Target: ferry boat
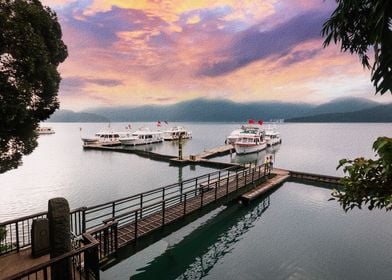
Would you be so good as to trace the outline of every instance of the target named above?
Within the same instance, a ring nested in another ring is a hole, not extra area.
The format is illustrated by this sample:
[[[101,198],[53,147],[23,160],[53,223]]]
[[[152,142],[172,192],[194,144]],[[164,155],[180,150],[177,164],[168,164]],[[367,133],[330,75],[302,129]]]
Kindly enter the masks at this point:
[[[36,133],[40,135],[47,134],[53,134],[56,132],[50,127],[39,127],[35,130],[36,132]]]
[[[242,125],[241,128],[233,130],[230,135],[226,138],[226,144],[233,144],[244,134],[254,134],[256,135],[262,133],[263,129],[261,127],[253,125],[254,124],[249,124],[245,125]]]
[[[258,152],[263,150],[267,148],[267,143],[265,139],[262,134],[242,134],[237,140],[234,144],[234,146],[236,153],[240,155],[242,154],[246,154]]]
[[[283,141],[282,140],[280,136],[280,133],[276,131],[276,128],[270,126],[266,128],[265,133],[265,140],[267,141],[267,145],[270,146],[277,145],[275,144],[279,144]]]
[[[150,129],[146,128],[140,128],[129,136],[125,137],[121,137],[119,140],[122,145],[129,146],[143,145],[157,143],[163,142],[163,136],[162,132],[158,131],[150,131]]]
[[[178,140],[181,135],[182,140],[183,139],[188,139],[192,138],[192,133],[184,128],[180,126],[176,126],[168,130],[164,131],[163,134],[163,139],[166,141]]]
[[[130,132],[122,132],[106,131],[103,131],[96,133],[94,137],[90,138],[81,138],[82,141],[84,146],[95,144],[99,144],[105,146],[111,146],[120,145],[120,138],[125,138],[131,136]]]

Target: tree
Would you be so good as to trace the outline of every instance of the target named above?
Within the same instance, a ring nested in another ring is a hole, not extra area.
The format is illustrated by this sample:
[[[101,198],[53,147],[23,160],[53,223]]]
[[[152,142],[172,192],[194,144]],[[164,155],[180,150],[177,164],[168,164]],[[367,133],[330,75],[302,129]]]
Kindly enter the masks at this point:
[[[61,78],[57,70],[58,65],[65,60],[68,54],[66,46],[62,40],[62,32],[55,13],[49,8],[44,6],[37,0],[0,0],[0,118],[1,122],[0,131],[0,173],[12,168],[16,168],[20,162],[22,155],[30,153],[36,146],[36,136],[33,132],[40,122],[48,118],[59,106],[57,95]]]
[[[344,172],[349,174],[341,179],[341,183],[344,187],[343,190],[334,190],[332,194],[332,200],[337,200],[342,206],[345,212],[355,207],[362,208],[362,205],[367,205],[370,210],[374,208],[384,208],[387,210],[392,210],[392,139],[385,137],[379,137],[374,143],[373,147],[379,156],[376,160],[360,158],[353,160],[342,159],[339,164],[338,168],[343,167]]]
[[[341,44],[341,51],[358,55],[363,66],[371,69],[371,80],[377,92],[382,95],[388,91],[392,94],[392,1],[388,0],[337,0],[337,7],[330,17],[324,24],[321,34],[325,37],[324,48],[332,42]],[[378,160],[359,158],[351,160],[344,159],[340,161],[338,168],[343,167],[344,172],[348,174],[341,181],[342,189],[334,190],[331,199],[339,201],[345,212],[356,207],[360,208],[367,204],[369,209],[378,208],[383,208],[387,210],[392,210],[392,139],[387,137],[380,137],[373,143],[373,149],[377,152]],[[370,55],[374,55],[374,60],[372,64],[368,61]]]
[[[348,51],[353,54],[357,53],[363,66],[372,69],[372,75],[371,79],[375,87],[377,93],[383,94],[388,91],[392,94],[392,1],[388,0],[336,0],[338,6],[329,19],[323,24],[322,34],[325,38],[324,47],[328,46],[332,40],[336,43],[341,42],[341,51],[345,52]],[[372,67],[369,61],[369,57],[374,51],[374,61]]]

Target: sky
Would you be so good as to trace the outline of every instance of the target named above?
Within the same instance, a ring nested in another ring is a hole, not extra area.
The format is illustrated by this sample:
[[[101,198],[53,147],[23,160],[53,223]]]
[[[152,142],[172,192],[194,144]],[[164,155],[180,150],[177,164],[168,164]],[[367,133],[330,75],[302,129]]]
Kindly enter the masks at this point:
[[[336,2],[332,0],[263,0],[259,1],[237,0],[208,1],[204,0],[42,0],[43,4],[56,11],[63,31],[63,39],[68,47],[69,57],[59,68],[62,78],[59,95],[61,109],[82,110],[87,108],[125,105],[136,106],[147,104],[170,104],[197,98],[228,99],[237,102],[270,101],[320,103],[341,97],[352,96],[374,98],[374,90],[370,81],[370,72],[362,67],[357,57],[341,53],[338,46],[332,45],[324,49],[322,45],[321,29],[322,25],[335,8]]]

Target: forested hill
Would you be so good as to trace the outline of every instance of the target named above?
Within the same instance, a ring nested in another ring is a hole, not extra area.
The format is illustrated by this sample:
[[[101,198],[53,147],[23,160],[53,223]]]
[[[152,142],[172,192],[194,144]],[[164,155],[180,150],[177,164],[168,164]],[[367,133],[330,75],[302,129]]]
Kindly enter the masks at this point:
[[[378,107],[380,104],[376,102],[360,98],[347,98],[343,99],[337,99],[327,103],[319,105],[304,103],[272,102],[264,102],[238,103],[226,100],[217,100],[197,99],[170,105],[149,105],[134,107],[125,106],[121,107],[110,107],[90,109],[82,112],[75,112],[67,110],[61,110],[53,114],[49,121],[56,122],[108,122],[154,121],[161,120],[171,121],[206,122],[242,122],[248,119],[261,119],[267,121],[273,119],[284,119],[292,121],[306,121],[307,117],[311,122],[316,115],[327,115],[324,121],[332,121],[327,119],[330,114],[344,115],[346,114]]]
[[[386,122],[392,122],[392,104],[387,105],[382,105],[370,108],[371,109],[358,110],[358,111],[342,113],[336,113],[322,114],[304,117],[294,118],[286,120],[286,122],[377,122],[381,123]]]

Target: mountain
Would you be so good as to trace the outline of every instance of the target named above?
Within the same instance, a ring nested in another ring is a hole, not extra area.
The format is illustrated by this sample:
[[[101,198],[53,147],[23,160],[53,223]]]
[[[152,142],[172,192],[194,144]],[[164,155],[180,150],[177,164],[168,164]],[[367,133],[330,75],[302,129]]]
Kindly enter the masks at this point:
[[[302,116],[316,106],[304,103],[265,102],[243,103],[237,103],[225,100],[216,100],[196,99],[189,101],[181,102],[173,105],[161,106],[119,107],[115,107],[92,109],[88,110],[88,112],[101,115],[113,121],[154,121],[158,120],[177,121],[199,121],[203,122],[214,121],[230,122],[237,121],[243,121],[251,118],[256,119],[262,119],[266,120],[273,119],[289,118]]]
[[[381,105],[368,109],[360,110],[352,112],[340,113],[319,114],[317,115],[302,117],[285,120],[287,122],[381,122],[392,122],[392,103],[387,105]]]
[[[197,99],[178,103],[171,105],[148,105],[136,107],[134,106],[106,107],[91,109],[81,112],[75,112],[67,110],[62,110],[58,111],[51,117],[49,121],[56,122],[106,122],[110,121],[115,122],[152,121],[163,120],[169,121],[208,122],[242,122],[248,119],[262,120],[279,119],[287,119],[299,121],[305,121],[306,117],[313,119],[317,115],[323,115],[345,113],[343,114],[375,108],[381,104],[362,98],[339,98],[324,104],[318,105],[303,103],[273,102],[264,102],[238,103],[226,100],[217,100]],[[327,118],[329,116],[324,116],[320,119]]]
[[[312,110],[306,115],[314,115],[334,113],[352,112],[371,108],[380,105],[380,103],[367,99],[363,98],[347,97],[342,98],[338,98],[326,103],[319,105]]]
[[[51,122],[106,122],[110,121],[107,118],[97,114],[82,112],[74,112],[70,110],[58,110],[46,121]]]

